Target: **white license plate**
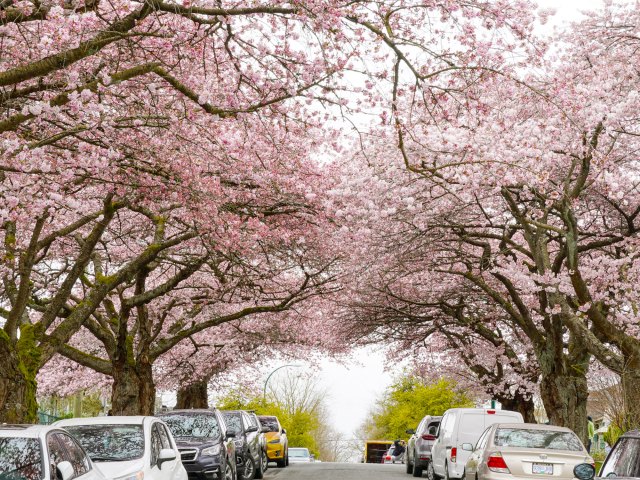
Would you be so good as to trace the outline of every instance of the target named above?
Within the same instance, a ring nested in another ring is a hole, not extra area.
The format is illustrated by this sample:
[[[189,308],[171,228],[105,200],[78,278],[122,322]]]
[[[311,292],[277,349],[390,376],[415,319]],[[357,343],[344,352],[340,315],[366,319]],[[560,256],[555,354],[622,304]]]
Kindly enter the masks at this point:
[[[553,475],[553,464],[543,463],[533,463],[532,468],[532,473],[535,474],[549,475]]]

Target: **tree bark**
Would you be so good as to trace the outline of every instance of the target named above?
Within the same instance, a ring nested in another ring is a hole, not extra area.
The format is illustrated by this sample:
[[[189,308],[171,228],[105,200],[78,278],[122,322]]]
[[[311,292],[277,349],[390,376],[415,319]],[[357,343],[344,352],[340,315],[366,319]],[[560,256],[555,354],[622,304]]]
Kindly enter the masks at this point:
[[[625,358],[625,369],[621,375],[621,379],[624,398],[624,418],[620,420],[625,424],[619,426],[625,431],[640,428],[640,358],[635,356]]]
[[[559,370],[543,372],[540,388],[540,393],[550,424],[571,428],[586,445],[587,441],[587,405],[588,391],[586,375],[578,372],[572,373],[567,371],[562,365]]]
[[[516,411],[522,414],[525,423],[536,423],[535,412],[535,405],[532,397],[527,397],[518,393],[514,396],[504,397],[497,396],[497,400],[501,403],[502,409],[507,410]]]
[[[146,362],[131,362],[119,359],[114,362],[113,369],[112,401],[111,415],[154,415],[155,411],[155,399],[156,391],[152,373],[152,367],[150,363]]]
[[[14,346],[4,331],[0,330],[0,377],[0,423],[37,423],[37,407],[35,374],[32,368],[24,362],[19,353],[19,348],[24,346],[19,343]]]
[[[177,393],[177,401],[176,408],[181,409],[194,409],[201,408],[208,409],[208,379],[203,380],[186,385],[181,386]]]

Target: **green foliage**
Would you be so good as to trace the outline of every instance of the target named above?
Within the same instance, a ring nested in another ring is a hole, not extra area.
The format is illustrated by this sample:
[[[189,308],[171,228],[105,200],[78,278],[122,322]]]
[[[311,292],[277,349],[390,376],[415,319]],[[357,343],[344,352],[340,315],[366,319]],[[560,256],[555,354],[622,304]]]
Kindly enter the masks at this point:
[[[233,392],[222,398],[218,404],[218,408],[225,410],[235,410],[239,409],[255,411],[259,415],[271,415],[276,416],[287,433],[289,447],[307,447],[313,455],[319,456],[319,449],[316,434],[321,424],[321,409],[316,407],[309,408],[296,402],[279,402],[273,398],[264,400],[259,396],[247,397],[238,392]]]
[[[608,428],[608,429],[603,435],[604,440],[612,447],[620,436],[624,433],[622,429],[613,422]]]
[[[373,417],[371,424],[366,427],[367,434],[371,438],[395,440],[407,437],[406,429],[415,429],[425,415],[442,415],[447,409],[462,407],[473,407],[473,403],[467,393],[457,388],[453,382],[443,379],[433,383],[425,384],[418,378],[410,376],[405,376],[392,385],[378,405]]]

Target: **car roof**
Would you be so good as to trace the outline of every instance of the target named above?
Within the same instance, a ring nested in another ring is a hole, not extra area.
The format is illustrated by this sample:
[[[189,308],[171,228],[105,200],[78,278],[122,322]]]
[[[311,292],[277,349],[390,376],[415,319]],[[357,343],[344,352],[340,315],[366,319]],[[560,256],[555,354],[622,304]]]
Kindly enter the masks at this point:
[[[54,423],[54,425],[64,427],[68,426],[89,425],[110,425],[114,424],[123,425],[143,425],[146,419],[152,419],[155,417],[145,416],[100,416],[102,417],[79,418],[75,418],[60,420]]]
[[[494,425],[495,428],[506,428],[527,429],[531,429],[552,431],[556,431],[573,432],[570,428],[560,426],[543,424],[529,423],[499,423]]]
[[[38,438],[42,432],[52,429],[52,427],[47,425],[35,425],[13,424],[0,424],[0,437],[11,437],[34,438]]]
[[[155,416],[160,417],[165,416],[173,414],[209,414],[214,415],[216,409],[175,409],[173,410],[159,413]]]

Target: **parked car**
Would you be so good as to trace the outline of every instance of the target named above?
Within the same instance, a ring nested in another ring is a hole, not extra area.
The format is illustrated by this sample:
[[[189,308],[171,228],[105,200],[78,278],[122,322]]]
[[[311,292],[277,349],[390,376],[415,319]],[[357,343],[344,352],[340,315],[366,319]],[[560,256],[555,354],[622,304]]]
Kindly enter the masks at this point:
[[[237,480],[236,450],[234,440],[234,435],[229,435],[222,415],[218,409],[207,410],[201,409],[176,410],[158,415],[167,425],[173,435],[181,455],[182,462],[188,474],[190,480]]]
[[[289,462],[288,453],[288,442],[285,429],[281,425],[277,417],[273,416],[259,416],[258,418],[261,424],[267,431],[265,434],[267,442],[267,454],[269,461],[275,462],[279,468],[283,468],[287,466]]]
[[[309,463],[313,462],[313,458],[308,449],[309,448],[295,447],[289,447],[289,459],[291,463]]]
[[[266,436],[268,429],[261,424],[257,415],[252,411],[248,411],[249,416],[252,420],[259,428],[259,442],[262,452],[262,460],[263,462],[262,471],[266,472],[268,468],[267,443]]]
[[[260,442],[261,427],[250,417],[248,412],[240,410],[228,410],[222,412],[228,431],[234,433],[234,441],[236,449],[236,456],[239,473],[239,477],[245,480],[262,479],[264,474],[263,467],[264,464],[262,448]]]
[[[149,416],[108,416],[104,417],[67,419],[54,422],[54,426],[64,428],[76,438],[105,477],[118,480],[187,480],[187,473],[180,459],[180,453],[169,429],[160,419]]]
[[[463,477],[466,463],[472,452],[461,449],[463,442],[475,445],[483,432],[490,426],[497,423],[523,423],[523,416],[518,412],[503,410],[472,408],[454,408],[446,411],[441,420],[435,440],[432,446],[432,458],[427,467],[427,476],[431,479],[438,477],[448,479],[458,479]]]
[[[381,463],[385,464],[389,464],[402,463],[402,459],[395,455],[395,448],[396,448],[393,444],[382,457],[382,461]]]
[[[415,430],[409,429],[405,432],[411,435],[407,445],[406,458],[406,473],[411,474],[415,477],[421,477],[431,460],[431,451],[433,444],[436,439],[436,435],[442,416],[436,416],[426,415],[421,421]]]
[[[67,432],[57,427],[38,425],[14,425],[0,424],[0,479],[7,480],[38,480],[47,479],[70,480],[105,480],[105,476],[94,464],[79,443]]]
[[[631,478],[636,479],[640,478],[640,430],[634,430],[621,435],[607,456],[599,472],[599,476],[605,478],[618,477]]]
[[[471,443],[463,443],[462,449],[471,453],[465,467],[466,480],[504,480],[508,478],[524,478],[551,477],[555,480],[574,478],[574,466],[585,463],[595,464],[586,449],[574,432],[565,427],[523,423],[495,424],[486,429],[474,447]]]

